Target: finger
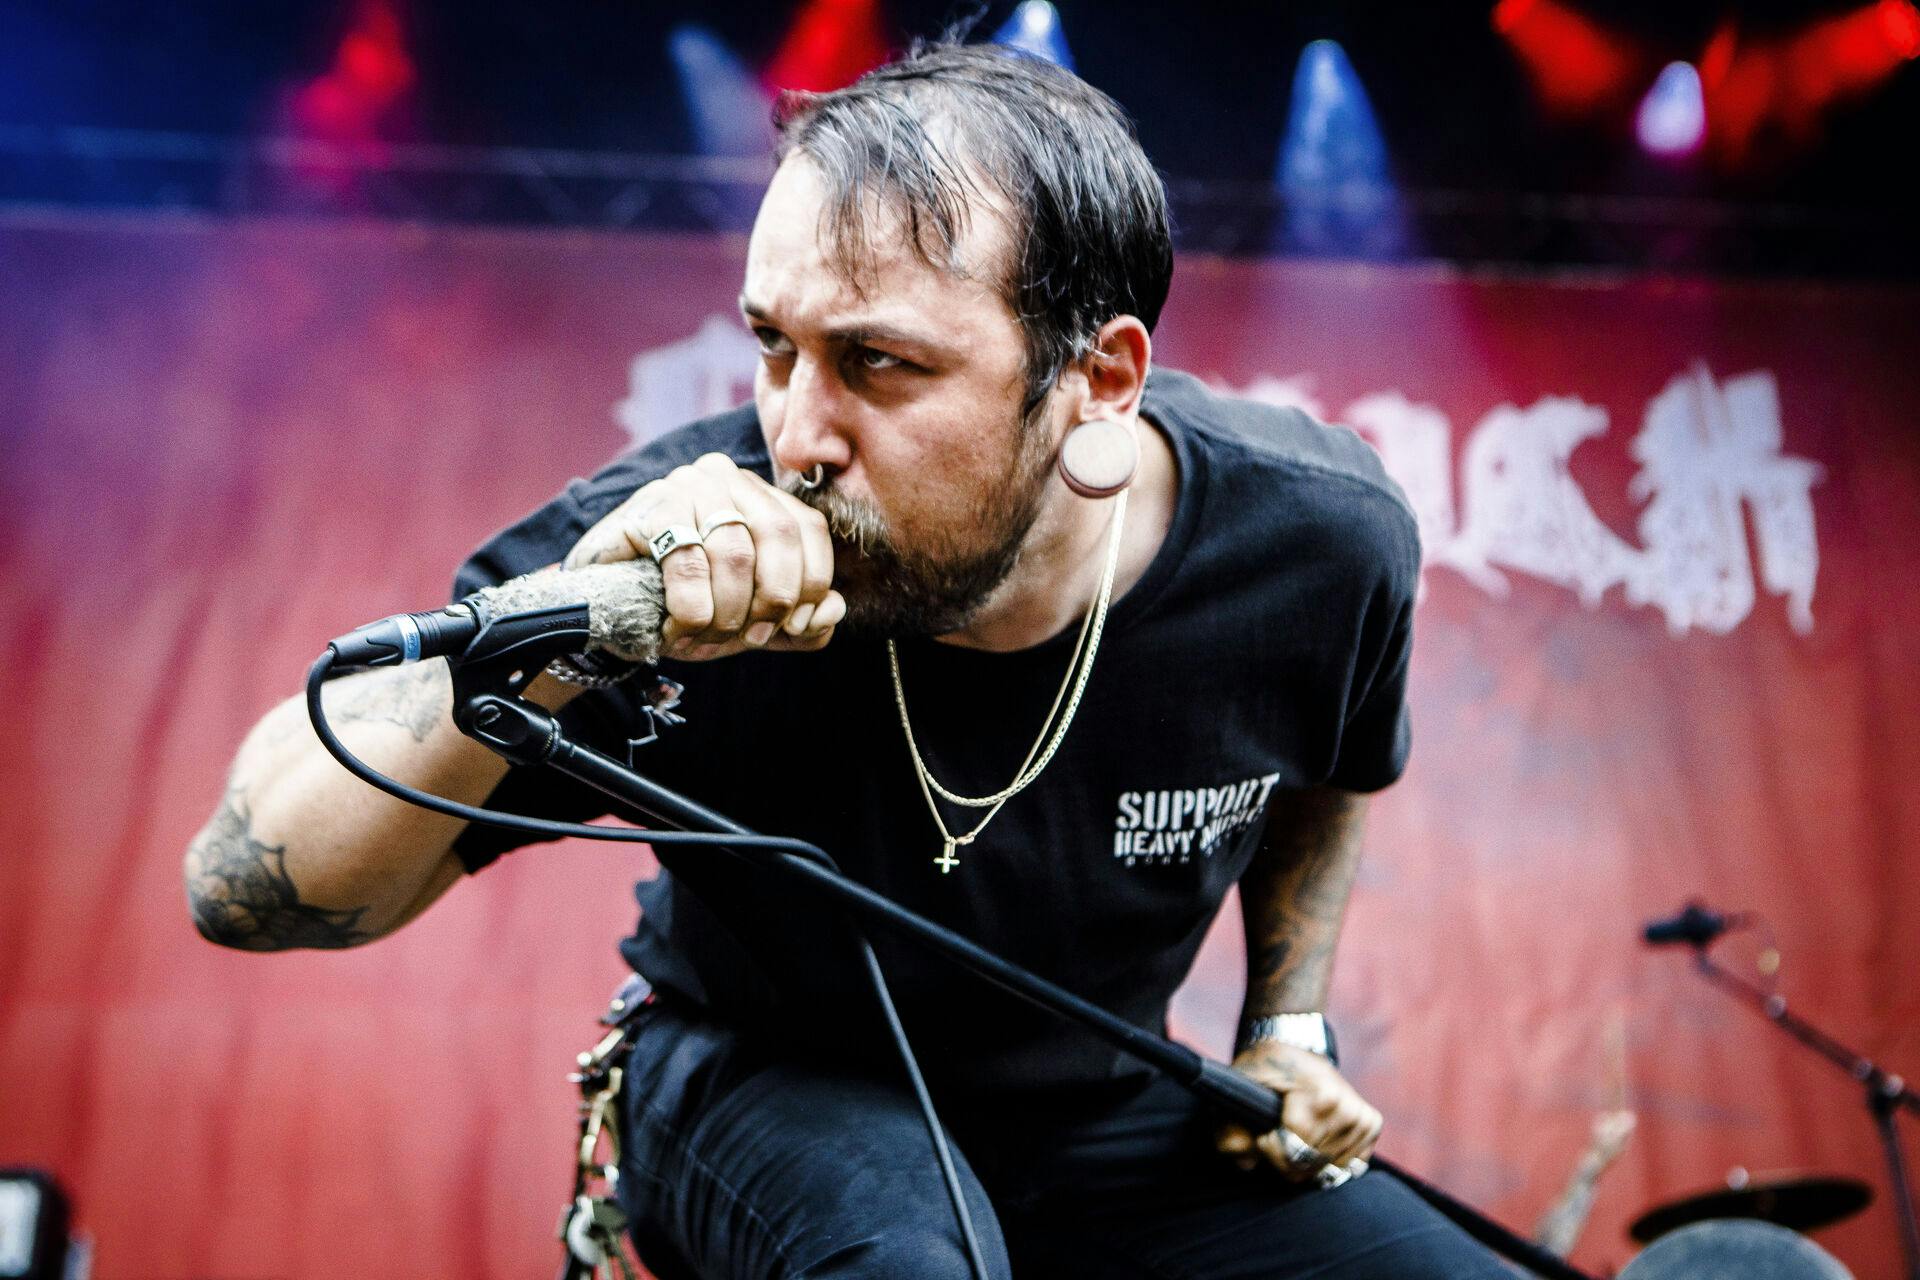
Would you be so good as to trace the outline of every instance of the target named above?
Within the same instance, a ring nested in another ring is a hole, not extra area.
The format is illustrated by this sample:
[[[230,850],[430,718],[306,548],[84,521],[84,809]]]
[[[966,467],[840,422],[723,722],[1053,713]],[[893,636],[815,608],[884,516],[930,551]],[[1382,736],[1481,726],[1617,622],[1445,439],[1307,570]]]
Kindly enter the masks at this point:
[[[655,480],[641,487],[592,526],[575,544],[563,561],[563,567],[573,569],[584,565],[649,557],[643,538],[636,536],[646,514],[660,499],[665,480]]]
[[[796,499],[789,499],[797,507],[796,516],[801,532],[803,574],[799,602],[784,623],[784,629],[788,634],[803,635],[813,628],[815,612],[831,591],[835,568],[833,540],[826,516]]]
[[[1237,1126],[1225,1126],[1216,1131],[1216,1148],[1223,1155],[1231,1159],[1242,1171],[1249,1171],[1257,1167],[1261,1158],[1251,1133],[1245,1129]]]
[[[1330,1135],[1329,1120],[1339,1101],[1324,1091],[1302,1087],[1297,1087],[1283,1094],[1281,1112],[1281,1125],[1310,1145],[1317,1146]]]
[[[659,561],[667,617],[662,629],[663,640],[670,646],[684,648],[702,642],[713,621],[715,610],[711,571],[704,547],[690,543],[672,551]],[[697,517],[691,501],[683,494],[675,492],[664,495],[646,515],[643,525],[633,533],[645,546],[647,539],[673,526],[695,527]]]
[[[1381,1112],[1370,1106],[1366,1108],[1370,1118],[1365,1125],[1362,1139],[1357,1145],[1354,1158],[1370,1161],[1384,1128],[1384,1118]]]
[[[1253,1134],[1240,1126],[1224,1126],[1216,1131],[1216,1147],[1222,1154],[1233,1155],[1242,1155],[1254,1151]]]
[[[790,636],[782,632],[769,647],[782,650],[809,652],[823,648],[831,640],[835,628],[844,618],[846,611],[845,599],[837,592],[829,592],[827,597],[814,612],[810,627],[805,635]]]
[[[1361,1145],[1366,1133],[1366,1117],[1361,1109],[1365,1106],[1356,1100],[1351,1107],[1344,1107],[1332,1120],[1327,1134],[1316,1144],[1327,1156],[1331,1164],[1344,1165],[1361,1154]]]
[[[801,598],[804,571],[801,529],[787,498],[750,473],[737,472],[728,490],[734,506],[750,523],[754,556],[751,605],[744,639],[755,647],[766,645],[788,619]]]
[[[829,633],[845,619],[848,609],[845,597],[837,591],[830,590],[823,600],[816,606],[809,620],[807,634],[814,635]]]
[[[752,535],[738,524],[718,527],[701,550],[712,602],[711,617],[698,639],[705,643],[718,643],[733,639],[745,624],[752,597],[754,549]],[[702,468],[690,465],[677,468],[669,477],[675,494],[688,504],[689,524],[697,531],[711,517],[733,506],[726,488]],[[649,512],[644,527],[649,536],[658,534],[669,523],[661,518],[667,504],[663,503]],[[669,560],[683,559],[677,552]]]
[[[1306,1181],[1314,1178],[1325,1162],[1318,1160],[1296,1160],[1286,1144],[1282,1130],[1277,1129],[1259,1136],[1256,1140],[1257,1147],[1271,1165],[1289,1179],[1295,1181]]]
[[[1333,1162],[1342,1165],[1369,1158],[1384,1125],[1381,1113],[1354,1093],[1343,1101],[1336,1117],[1331,1123],[1329,1135],[1319,1144]]]
[[[1329,1092],[1310,1094],[1303,1088],[1286,1095],[1282,1110],[1283,1126],[1331,1163],[1342,1163],[1352,1151],[1351,1134],[1360,1118],[1360,1108],[1366,1105],[1355,1095]]]
[[[785,627],[792,634],[802,634],[809,629],[814,611],[831,590],[834,571],[834,551],[829,525],[824,515],[796,499],[788,498],[796,509],[795,518],[800,530],[802,558],[802,579],[799,603],[786,620]]]

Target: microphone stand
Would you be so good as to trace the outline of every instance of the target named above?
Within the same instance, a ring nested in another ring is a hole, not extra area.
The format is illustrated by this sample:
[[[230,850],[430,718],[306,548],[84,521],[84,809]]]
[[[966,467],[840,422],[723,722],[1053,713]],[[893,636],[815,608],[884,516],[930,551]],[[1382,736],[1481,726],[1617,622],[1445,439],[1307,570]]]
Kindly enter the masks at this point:
[[[1920,1229],[1895,1120],[1901,1108],[1920,1114],[1920,1098],[1900,1076],[1888,1072],[1863,1055],[1858,1054],[1790,1011],[1785,997],[1767,991],[1716,963],[1708,953],[1709,939],[1694,941],[1694,967],[1705,979],[1753,1007],[1782,1030],[1841,1069],[1863,1086],[1865,1103],[1874,1120],[1884,1152],[1902,1238],[1907,1280],[1920,1280]]]
[[[1145,1030],[987,950],[959,934],[902,907],[818,860],[785,850],[727,846],[724,851],[820,889],[856,918],[911,938],[997,986],[1075,1024],[1162,1072],[1255,1133],[1279,1126],[1281,1096],[1268,1087],[1185,1046]],[[555,716],[516,695],[554,652],[578,652],[580,640],[559,634],[531,643],[517,637],[502,653],[488,653],[485,632],[461,657],[449,659],[454,685],[453,719],[462,732],[518,766],[544,765],[602,791],[664,826],[749,837],[755,833],[723,815],[654,782],[612,758],[566,737]],[[1483,1245],[1551,1280],[1594,1280],[1590,1276],[1438,1188],[1381,1158],[1371,1165],[1390,1172]],[[651,734],[630,744],[630,750],[653,739]]]

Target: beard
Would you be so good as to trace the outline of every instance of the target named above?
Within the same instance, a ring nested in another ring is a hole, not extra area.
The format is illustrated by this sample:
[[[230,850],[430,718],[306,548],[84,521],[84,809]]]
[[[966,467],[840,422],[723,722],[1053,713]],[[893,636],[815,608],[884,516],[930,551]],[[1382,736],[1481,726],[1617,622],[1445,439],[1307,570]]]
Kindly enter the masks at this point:
[[[940,635],[960,630],[1012,572],[1039,511],[1049,455],[1038,422],[1021,423],[1018,449],[1005,475],[987,485],[983,496],[962,526],[943,533],[926,546],[906,546],[874,503],[842,493],[831,479],[810,491],[790,477],[782,487],[826,518],[834,544],[834,586],[848,602],[843,628],[850,634],[883,638]]]

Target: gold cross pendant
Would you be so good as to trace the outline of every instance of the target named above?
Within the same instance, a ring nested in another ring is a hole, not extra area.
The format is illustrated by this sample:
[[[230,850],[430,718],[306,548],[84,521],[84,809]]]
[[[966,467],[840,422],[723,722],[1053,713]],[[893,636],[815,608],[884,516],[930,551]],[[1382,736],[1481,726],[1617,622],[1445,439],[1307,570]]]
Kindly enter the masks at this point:
[[[941,869],[942,874],[948,874],[959,863],[955,853],[958,841],[950,838],[945,841],[945,845],[942,853],[934,859],[934,864]]]

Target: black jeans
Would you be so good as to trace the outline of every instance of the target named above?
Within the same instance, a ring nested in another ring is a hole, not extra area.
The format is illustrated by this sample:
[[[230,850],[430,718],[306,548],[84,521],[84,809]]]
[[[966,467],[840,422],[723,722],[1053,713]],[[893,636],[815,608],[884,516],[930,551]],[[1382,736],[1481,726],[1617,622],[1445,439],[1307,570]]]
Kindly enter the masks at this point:
[[[657,1004],[644,1015],[626,1074],[620,1190],[642,1260],[663,1280],[759,1280],[772,1277],[902,1277],[963,1280],[971,1274],[924,1123],[903,1080],[863,1077],[785,1061],[750,1038]],[[1304,1190],[1267,1168],[1244,1173],[1212,1150],[1211,1120],[1182,1088],[1156,1083],[1096,1120],[1057,1130],[991,1116],[945,1116],[978,1237],[995,1277],[1101,1277],[1179,1280],[1280,1277],[1322,1280],[1509,1279],[1506,1269],[1389,1175],[1373,1172],[1334,1190]]]

